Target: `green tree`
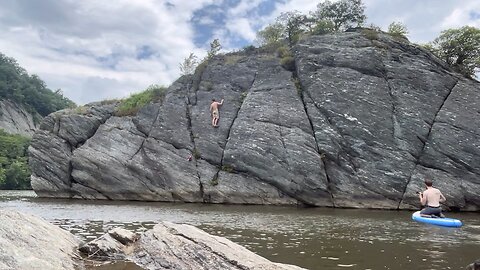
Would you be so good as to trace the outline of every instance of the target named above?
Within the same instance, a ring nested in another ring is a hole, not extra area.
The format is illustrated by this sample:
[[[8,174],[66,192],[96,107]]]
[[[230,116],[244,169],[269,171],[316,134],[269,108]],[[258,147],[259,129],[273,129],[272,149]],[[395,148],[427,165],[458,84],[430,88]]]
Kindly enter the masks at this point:
[[[221,43],[220,45],[219,39],[214,39],[210,44],[210,49],[207,53],[207,60],[208,60],[214,57],[221,49]]]
[[[407,34],[408,36],[408,31],[407,27],[403,24],[399,22],[392,22],[388,27],[388,33],[393,36],[406,38]]]
[[[344,30],[350,27],[356,26],[360,26],[364,23],[366,19],[366,15],[364,13],[365,7],[361,0],[341,0],[336,2],[332,2],[328,0],[325,1],[317,5],[317,9],[314,14],[318,21],[324,20],[331,21],[333,24],[335,31],[339,31]]]
[[[9,58],[0,52],[0,99],[9,99],[15,102],[22,104],[33,113],[38,113],[43,116],[58,110],[71,107],[75,107],[75,104],[60,92],[54,92],[47,88],[45,83],[36,75],[30,75],[22,68],[18,64],[13,58]]]
[[[185,60],[181,63],[180,63],[179,67],[182,75],[189,75],[194,73],[196,68],[198,64],[198,61],[197,56],[194,55],[196,54],[190,53],[190,55],[184,59]]]
[[[283,25],[277,22],[267,26],[263,29],[258,32],[257,35],[257,40],[261,46],[276,44],[277,44],[283,40],[283,37],[284,29]]]
[[[458,72],[462,73],[465,76],[471,78],[474,76],[476,70],[480,69],[480,29],[469,26],[465,26],[457,29],[449,29],[441,32],[440,36],[433,41],[432,45],[436,54],[454,69]]]
[[[280,13],[282,14],[276,19],[276,23],[283,26],[283,35],[287,40],[291,46],[295,44],[299,39],[302,34],[303,33],[310,29],[310,21],[306,16],[302,14],[298,11],[293,11],[289,12]]]
[[[30,139],[22,136],[9,134],[0,129],[0,189],[30,189],[30,171],[28,166],[27,151]]]

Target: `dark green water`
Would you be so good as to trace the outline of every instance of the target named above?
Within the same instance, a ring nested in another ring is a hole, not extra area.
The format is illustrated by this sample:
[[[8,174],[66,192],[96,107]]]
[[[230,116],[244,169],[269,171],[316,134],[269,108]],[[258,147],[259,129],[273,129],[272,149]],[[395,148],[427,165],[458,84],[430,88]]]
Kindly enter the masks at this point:
[[[188,204],[67,200],[57,200],[36,198],[33,192],[0,191],[0,207],[33,214],[44,218],[70,231],[83,240],[91,240],[101,235],[111,228],[118,226],[137,231],[143,231],[152,227],[156,222],[165,221],[195,225],[214,235],[223,236],[273,261],[298,265],[310,269],[399,269],[464,269],[466,265],[480,258],[480,215],[476,213],[452,213],[447,216],[461,219],[465,225],[461,228],[446,228],[418,223],[411,220],[411,211],[389,211],[283,207]]]

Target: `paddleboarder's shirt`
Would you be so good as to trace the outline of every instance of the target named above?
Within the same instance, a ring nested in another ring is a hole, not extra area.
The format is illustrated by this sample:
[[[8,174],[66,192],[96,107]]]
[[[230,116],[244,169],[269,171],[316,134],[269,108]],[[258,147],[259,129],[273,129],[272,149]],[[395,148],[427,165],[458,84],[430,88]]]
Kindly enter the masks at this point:
[[[445,198],[442,193],[438,189],[431,187],[427,188],[423,193],[423,197],[425,198],[425,205],[429,206],[427,207],[437,208],[440,206],[440,202],[446,201],[445,200]]]

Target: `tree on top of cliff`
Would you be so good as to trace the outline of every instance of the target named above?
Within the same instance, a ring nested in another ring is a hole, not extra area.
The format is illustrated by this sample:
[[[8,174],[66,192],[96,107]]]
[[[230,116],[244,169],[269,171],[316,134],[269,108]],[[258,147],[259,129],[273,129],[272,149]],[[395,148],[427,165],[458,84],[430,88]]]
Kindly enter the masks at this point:
[[[361,26],[365,21],[367,17],[364,13],[365,7],[361,0],[344,0],[333,2],[327,0],[317,5],[317,9],[314,13],[314,15],[317,19],[317,21],[328,21],[332,22],[334,27],[335,31],[339,31],[344,30],[351,27],[357,26]]]
[[[0,54],[0,99],[9,99],[13,101],[24,105],[32,112],[36,112],[43,116],[45,116],[52,112],[69,107],[75,107],[75,103],[63,96],[60,90],[54,92],[47,88],[44,82],[36,75],[29,75],[26,70],[19,66],[15,59],[8,57],[1,53]]]
[[[472,78],[477,70],[480,69],[480,29],[469,26],[463,26],[465,27],[454,29],[449,29],[441,32],[440,36],[435,39],[430,48],[442,59],[453,68],[467,77]]]
[[[320,34],[343,31],[350,27],[362,25],[366,19],[364,12],[365,7],[361,0],[343,0],[336,2],[327,1],[317,4],[317,10],[309,15],[302,14],[298,11],[293,11],[281,13],[276,19],[275,23],[268,25],[257,33],[257,39],[261,45],[279,45],[284,40],[288,41],[290,46],[294,45],[303,35]]]

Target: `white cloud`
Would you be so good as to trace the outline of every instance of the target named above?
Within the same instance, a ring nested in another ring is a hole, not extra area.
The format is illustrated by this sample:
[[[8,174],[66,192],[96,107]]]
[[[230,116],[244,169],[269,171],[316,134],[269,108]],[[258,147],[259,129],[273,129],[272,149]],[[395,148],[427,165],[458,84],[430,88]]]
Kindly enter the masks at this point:
[[[195,47],[194,39],[196,35],[191,20],[194,12],[208,5],[217,4],[205,11],[205,16],[194,22],[212,28],[212,35],[209,39],[219,38],[225,51],[238,48],[238,40],[254,41],[258,29],[273,21],[283,12],[297,10],[305,14],[316,9],[319,1],[303,0],[278,1],[267,17],[259,15],[259,6],[270,0],[240,0],[232,9],[218,10],[224,0],[141,0],[97,1],[93,0],[71,1],[44,0],[40,1],[22,0],[2,0],[0,11],[0,49],[2,53],[14,58],[31,73],[38,74],[53,89],[62,88],[66,96],[81,104],[106,98],[124,97],[153,83],[168,85],[179,76],[178,64],[192,52],[201,58],[205,53],[204,48]],[[471,14],[480,11],[480,1],[476,0],[422,0],[385,1],[381,0],[365,0],[368,21],[385,28],[393,21],[401,21],[409,28],[411,41],[421,43],[433,40],[443,29],[468,25],[480,27],[480,20]],[[211,18],[220,12],[225,13],[225,23],[218,25]]]
[[[80,104],[101,99],[107,96],[111,98],[124,97],[130,92],[140,90],[153,83],[168,85],[179,76],[178,63],[191,52],[201,55],[204,51],[195,47],[193,41],[194,33],[189,21],[195,10],[213,2],[212,0],[192,1],[170,1],[173,5],[168,5],[166,1],[153,1],[155,0],[102,2],[94,1],[42,1],[41,5],[36,5],[31,1],[7,1],[3,8],[9,12],[0,12],[0,47],[3,53],[14,58],[31,73],[37,74],[46,81],[51,89],[62,88],[65,94]],[[151,52],[147,60],[137,57],[142,46],[147,46]]]

